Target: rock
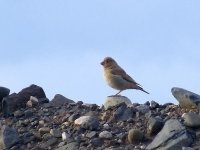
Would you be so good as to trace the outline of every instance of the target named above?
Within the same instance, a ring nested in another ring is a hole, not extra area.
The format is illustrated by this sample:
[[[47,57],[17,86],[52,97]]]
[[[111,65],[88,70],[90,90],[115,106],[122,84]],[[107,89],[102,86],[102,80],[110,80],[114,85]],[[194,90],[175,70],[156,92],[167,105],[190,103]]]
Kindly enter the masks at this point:
[[[16,130],[17,129],[11,128],[9,127],[4,125],[1,130],[1,137],[3,141],[3,144],[4,148],[9,149],[14,146],[14,145],[19,143],[20,141],[19,135],[18,134]]]
[[[51,133],[54,137],[58,138],[62,137],[62,134],[60,130],[58,129],[51,129],[50,131],[50,135]]]
[[[116,106],[117,106],[121,103],[125,103],[127,105],[131,105],[132,103],[131,102],[127,97],[123,96],[108,96],[104,104],[104,106],[105,110],[106,110],[111,107]]]
[[[192,112],[188,112],[190,113],[185,113],[181,116],[184,118],[184,123],[186,126],[193,127],[200,127],[200,115],[196,114]]]
[[[143,104],[146,105],[150,106],[150,102],[148,101],[147,101]]]
[[[62,140],[65,141],[67,140],[68,136],[69,135],[65,132],[63,132],[62,135]]]
[[[160,131],[162,128],[164,124],[164,121],[159,118],[154,117],[150,117],[148,122],[148,126],[147,131],[149,135],[156,135],[159,131],[160,133]]]
[[[126,107],[128,106],[124,103],[120,103],[122,104],[118,104],[120,105],[113,114],[113,115],[111,119],[113,121],[125,121],[132,118],[135,112],[136,111],[132,108],[134,107]]]
[[[143,138],[143,134],[140,130],[136,129],[131,129],[130,131],[129,129],[128,135],[128,139],[129,143],[133,143],[140,142]]]
[[[3,98],[9,95],[10,91],[11,90],[5,87],[0,87],[0,113],[2,110],[2,102]]]
[[[79,117],[78,119],[76,119],[74,123],[77,125],[79,125],[83,128],[91,130],[96,130],[99,126],[99,121],[96,117],[88,116],[83,116]]]
[[[127,144],[125,148],[125,150],[135,150],[135,146],[132,144]],[[138,150],[138,149],[137,148],[137,150]]]
[[[102,131],[99,135],[100,138],[105,139],[111,139],[112,137],[112,133],[111,133],[108,131]]]
[[[90,144],[95,147],[99,147],[102,146],[103,142],[100,138],[94,138],[90,140]]]
[[[97,134],[97,132],[96,131],[92,131],[88,133],[87,132],[86,137],[92,139],[90,138],[94,138]]]
[[[194,93],[181,88],[179,88],[175,87],[171,89],[171,91],[173,95],[177,100],[179,103],[179,104],[182,108],[186,108],[191,109],[200,107],[200,95]]]
[[[103,150],[101,149],[110,150],[133,150],[131,149],[142,150],[146,149],[148,144],[148,149],[159,150],[167,150],[173,149],[182,150],[199,149],[200,139],[199,110],[195,109],[191,110],[182,108],[177,105],[173,104],[160,105],[152,101],[147,102],[143,105],[136,103],[127,106],[124,102],[120,103],[105,110],[104,107],[100,107],[95,104],[86,104],[80,101],[76,103],[68,103],[54,107],[48,103],[41,103],[40,100],[46,98],[36,98],[40,101],[35,105],[33,104],[26,106],[27,102],[26,100],[25,107],[18,107],[12,112],[10,116],[5,118],[1,112],[0,115],[0,149],[4,149],[2,129],[1,125],[5,125],[16,130],[19,140],[8,149],[13,150],[27,149],[34,150],[44,150],[48,149],[55,150],[63,150],[67,149],[80,150]],[[19,99],[19,94],[13,94],[13,98]],[[174,124],[173,122],[168,123],[171,119],[176,120]],[[12,94],[5,97],[3,99],[12,97]],[[28,100],[32,99],[34,102],[34,97],[30,96]],[[13,104],[17,105],[19,104],[15,103]],[[190,127],[186,127],[187,124]]]
[[[46,96],[42,88],[36,85],[32,85],[28,87],[21,90],[18,94],[14,93],[8,96],[3,98],[2,105],[2,110],[5,116],[9,116],[10,115],[16,110],[20,108],[24,108],[25,107],[27,102],[30,98],[30,96],[33,96],[39,98],[46,98]]]
[[[49,99],[47,98],[38,98],[39,104],[49,103]]]
[[[53,107],[58,107],[68,103],[76,103],[74,101],[67,98],[59,94],[56,94],[52,100],[50,101],[50,105],[55,106]]]
[[[182,150],[196,150],[190,147],[182,147]]]
[[[144,105],[142,104],[138,106],[136,106],[136,108],[138,111],[139,112],[143,114],[144,114],[150,111],[150,109],[148,105]]]
[[[2,111],[4,114],[4,116],[8,116],[12,114],[13,112],[19,108],[20,108],[20,104],[18,102],[19,96],[15,93],[12,94],[8,96],[3,98],[2,105]]]
[[[57,138],[53,137],[49,138],[44,144],[44,148],[54,145],[58,142]]]
[[[24,112],[20,110],[18,110],[13,113],[15,117],[17,117],[18,118],[23,116],[24,114]]]
[[[78,150],[79,148],[79,144],[76,142],[72,142],[68,144],[63,146],[56,149],[54,150]]]
[[[154,109],[158,108],[159,106],[160,105],[156,102],[152,100],[151,103],[151,108]]]
[[[50,128],[48,127],[43,127],[39,129],[39,133],[42,135],[46,133],[50,133]]]
[[[73,122],[78,118],[80,117],[80,114],[74,113],[76,114],[72,114],[68,119],[69,122]]]
[[[108,125],[107,123],[103,125],[103,129],[109,130],[108,129],[110,128],[109,123]]]
[[[35,114],[32,113],[34,112],[30,110],[26,110],[24,113],[24,115],[26,118],[31,117]]]
[[[148,145],[146,149],[149,150],[161,150],[159,149],[166,150],[170,150],[175,149],[177,150],[182,149],[182,146],[186,146],[186,147],[191,145],[193,141],[192,135],[186,129],[178,120],[174,119],[171,119],[167,121],[162,129],[156,136],[152,142]]]
[[[28,102],[26,104],[27,107],[34,107],[38,105],[39,104],[39,100],[35,97],[34,96],[30,96],[30,98]]]
[[[34,140],[35,137],[34,136],[32,133],[26,132],[25,134],[24,132],[23,139],[23,143],[26,144],[27,144]]]

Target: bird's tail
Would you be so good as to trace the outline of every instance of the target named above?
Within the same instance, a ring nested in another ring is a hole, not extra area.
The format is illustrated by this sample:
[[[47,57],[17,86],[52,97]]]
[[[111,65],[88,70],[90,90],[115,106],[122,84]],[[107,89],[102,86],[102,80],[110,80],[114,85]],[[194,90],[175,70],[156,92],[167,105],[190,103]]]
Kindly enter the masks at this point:
[[[148,94],[150,94],[150,93],[146,91],[142,88],[143,89],[139,89],[142,91]]]
[[[138,86],[138,89],[148,94],[151,94],[149,92],[145,91],[142,87]]]
[[[150,93],[144,90],[141,85],[137,83],[138,84],[131,84],[132,87],[131,88],[135,89],[140,90],[148,94],[150,94]]]

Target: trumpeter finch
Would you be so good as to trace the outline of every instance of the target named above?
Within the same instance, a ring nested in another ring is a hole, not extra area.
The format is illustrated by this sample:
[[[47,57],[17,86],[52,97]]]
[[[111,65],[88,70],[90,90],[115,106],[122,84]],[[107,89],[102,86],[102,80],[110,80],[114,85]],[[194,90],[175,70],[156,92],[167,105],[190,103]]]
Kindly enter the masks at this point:
[[[140,90],[148,94],[149,94],[148,92],[144,90],[140,84],[139,84],[126,73],[117,63],[114,59],[110,57],[106,57],[101,63],[101,64],[104,68],[104,77],[109,86],[117,90],[119,90],[119,92],[114,95],[117,95],[124,90],[129,89],[133,89]]]

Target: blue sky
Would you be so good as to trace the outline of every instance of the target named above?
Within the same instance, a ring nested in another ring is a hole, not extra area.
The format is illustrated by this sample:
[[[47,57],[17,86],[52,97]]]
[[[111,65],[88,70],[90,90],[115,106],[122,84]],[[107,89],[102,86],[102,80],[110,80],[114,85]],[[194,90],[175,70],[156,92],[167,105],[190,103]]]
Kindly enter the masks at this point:
[[[57,0],[11,1],[2,0],[0,3],[0,51],[1,55],[0,64],[1,71],[0,76],[0,86],[4,86],[10,88],[12,92],[17,92],[33,83],[43,87],[48,98],[51,99],[58,93],[76,101],[80,100],[89,103],[96,103],[100,105],[105,102],[106,96],[114,94],[117,92],[106,85],[103,79],[101,62],[105,56],[112,56],[126,71],[130,75],[148,91],[150,95],[134,90],[128,90],[121,93],[126,96],[133,102],[144,103],[144,102],[154,100],[160,103],[171,102],[177,103],[171,93],[171,88],[175,86],[180,87],[199,93],[200,77],[199,63],[200,57],[200,1],[192,0],[188,1],[184,0],[171,0],[165,1],[155,0],[151,1],[139,0],[128,0],[124,1],[114,0]]]

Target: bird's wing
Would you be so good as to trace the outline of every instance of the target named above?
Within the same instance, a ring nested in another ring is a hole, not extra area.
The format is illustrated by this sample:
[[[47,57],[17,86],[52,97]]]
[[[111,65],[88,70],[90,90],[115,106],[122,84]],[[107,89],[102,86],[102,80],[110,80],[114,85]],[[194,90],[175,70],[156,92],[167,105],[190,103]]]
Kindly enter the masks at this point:
[[[129,82],[131,82],[137,85],[142,86],[139,84],[133,79],[121,68],[117,69],[112,69],[111,73],[115,75],[119,75],[125,80]]]

